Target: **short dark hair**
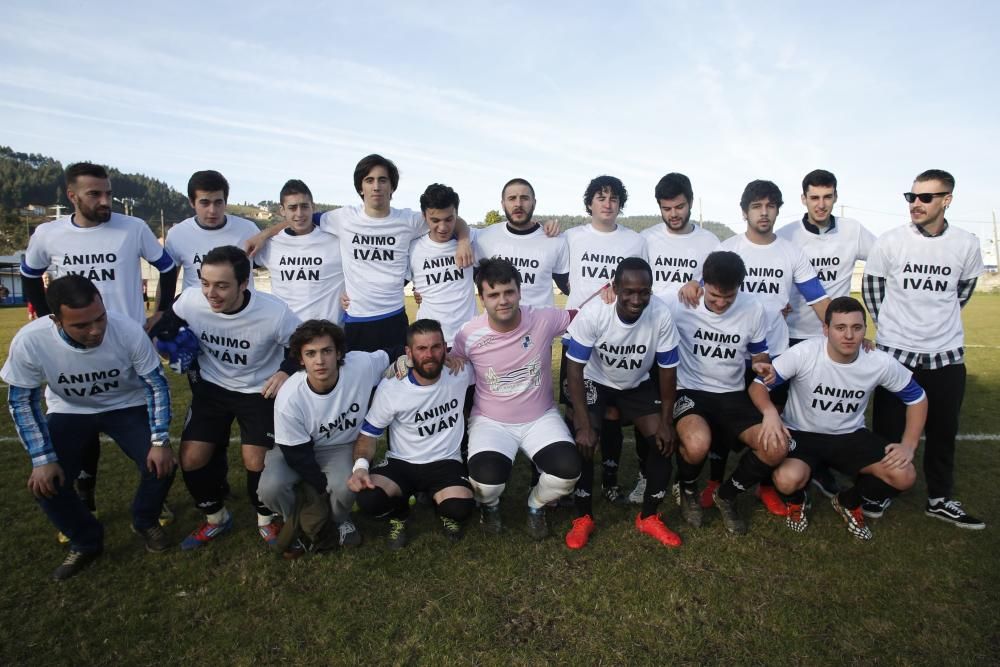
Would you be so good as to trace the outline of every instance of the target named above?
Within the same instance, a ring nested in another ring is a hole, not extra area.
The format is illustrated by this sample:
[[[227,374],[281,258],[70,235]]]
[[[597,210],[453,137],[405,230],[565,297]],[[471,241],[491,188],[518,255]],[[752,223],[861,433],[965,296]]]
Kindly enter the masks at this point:
[[[57,319],[61,319],[61,306],[75,309],[90,306],[100,295],[99,290],[91,280],[81,275],[75,274],[67,274],[50,282],[46,292],[46,302],[51,312]]]
[[[744,213],[748,212],[751,202],[768,199],[777,206],[778,210],[783,204],[782,195],[780,190],[776,184],[770,181],[762,180],[754,180],[747,184],[741,197],[740,204],[741,208]]]
[[[425,214],[428,209],[435,209],[442,210],[453,206],[457,213],[460,201],[458,194],[451,188],[443,184],[435,183],[428,186],[420,198],[421,211]]]
[[[848,296],[840,296],[831,300],[825,312],[824,321],[827,326],[831,325],[833,313],[849,313],[858,312],[862,314],[862,319],[865,319],[866,312],[862,304],[855,298]]]
[[[504,185],[501,191],[501,199],[505,196],[506,189],[513,185],[523,185],[528,187],[531,192],[532,197],[535,197],[535,192],[533,187],[526,179],[517,177],[511,179],[506,183]]]
[[[343,366],[346,353],[346,337],[343,329],[329,320],[321,319],[310,319],[299,325],[289,338],[289,348],[292,358],[301,361],[301,351],[303,346],[319,338],[326,336],[331,337],[337,352],[338,359],[337,366]]]
[[[354,183],[356,191],[360,196],[362,193],[362,180],[375,168],[381,166],[387,170],[391,186],[393,191],[397,189],[399,181],[399,171],[395,164],[390,160],[378,154],[371,154],[361,159],[358,163],[354,172]]]
[[[408,326],[406,334],[406,345],[411,347],[413,339],[416,335],[432,333],[439,333],[444,341],[444,339],[442,327],[438,321],[433,319],[426,318],[416,320]]]
[[[837,189],[837,179],[833,173],[822,169],[817,169],[810,172],[803,178],[802,185],[802,193],[806,194],[810,186],[823,187],[832,187],[835,194]]]
[[[78,162],[67,166],[64,173],[67,187],[72,187],[80,176],[88,176],[96,178],[108,179],[109,175],[107,170],[104,166],[87,162]]]
[[[228,181],[220,172],[213,170],[196,171],[189,179],[187,187],[188,198],[191,203],[195,201],[197,191],[212,192],[222,190],[224,197],[228,202],[230,187]]]
[[[202,257],[202,266],[228,264],[232,266],[237,283],[240,284],[249,281],[251,270],[251,263],[246,253],[240,247],[229,245],[217,247],[211,250]]]
[[[591,180],[586,189],[583,197],[586,210],[588,214],[592,214],[591,203],[594,197],[605,190],[609,190],[619,201],[619,209],[624,209],[628,196],[627,191],[621,180],[615,177],[607,175],[601,175]]]
[[[622,274],[627,271],[639,271],[648,274],[651,285],[653,278],[653,273],[649,264],[643,259],[639,257],[625,257],[618,265],[615,272],[612,283],[617,288],[620,284]]]
[[[688,205],[693,204],[693,192],[690,180],[686,175],[680,173],[672,172],[662,177],[657,184],[654,191],[655,200],[672,199],[682,195],[686,198]]]
[[[708,255],[703,264],[703,281],[705,285],[712,285],[727,291],[740,288],[746,276],[746,267],[741,257],[736,253],[729,251],[714,251]]]
[[[915,179],[916,182],[923,182],[933,180],[937,180],[943,183],[949,192],[953,192],[955,185],[955,178],[947,171],[936,169],[930,169],[919,174]]]
[[[493,258],[481,260],[475,277],[478,293],[482,296],[484,282],[492,287],[498,284],[505,284],[513,281],[520,290],[521,277],[519,272],[509,260],[500,258]]]
[[[313,196],[311,191],[303,181],[298,179],[289,179],[282,187],[279,194],[279,203],[283,205],[285,197],[296,194],[307,195],[312,202]]]

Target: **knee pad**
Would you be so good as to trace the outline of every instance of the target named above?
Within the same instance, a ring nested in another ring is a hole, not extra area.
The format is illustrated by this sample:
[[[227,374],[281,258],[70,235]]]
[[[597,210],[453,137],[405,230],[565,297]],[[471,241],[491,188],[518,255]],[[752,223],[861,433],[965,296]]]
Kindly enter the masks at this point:
[[[471,498],[448,498],[437,504],[437,511],[439,515],[460,522],[465,521],[473,512],[475,505],[475,501]]]
[[[506,484],[487,484],[481,483],[470,477],[469,481],[473,488],[476,501],[483,505],[490,506],[496,505],[499,501],[499,499],[505,488]]]
[[[543,472],[529,497],[529,504],[534,507],[542,507],[549,503],[569,494],[573,491],[578,478],[567,479]]]
[[[506,484],[512,469],[513,462],[501,453],[487,450],[475,454],[468,460],[468,468],[470,475],[470,479],[474,477],[486,484]]]

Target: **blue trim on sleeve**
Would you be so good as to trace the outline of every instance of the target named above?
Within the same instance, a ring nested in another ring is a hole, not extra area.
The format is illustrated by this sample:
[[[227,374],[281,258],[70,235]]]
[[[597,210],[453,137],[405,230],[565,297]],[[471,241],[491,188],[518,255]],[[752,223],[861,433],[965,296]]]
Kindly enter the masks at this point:
[[[893,392],[904,404],[911,405],[919,402],[924,399],[925,395],[924,390],[912,377],[908,384],[901,390],[897,392]]]
[[[767,352],[767,344],[766,339],[759,342],[750,342],[748,345],[748,351],[752,354],[757,354]]]
[[[45,273],[48,267],[44,267],[40,269],[35,269],[26,264],[26,260],[22,258],[20,270],[22,274],[28,277],[37,278],[42,277]]]
[[[151,263],[158,271],[162,273],[170,270],[176,266],[170,254],[164,251],[158,260]]]
[[[374,438],[378,438],[383,434],[385,429],[376,427],[371,424],[366,420],[364,420],[361,429],[361,433],[370,437]]]
[[[312,221],[314,225],[319,226],[321,222],[322,217],[325,212],[315,212],[312,216]]]
[[[590,359],[592,352],[592,347],[587,347],[573,339],[568,340],[567,357],[579,363],[586,364]]]
[[[679,355],[678,348],[677,347],[665,352],[656,352],[656,362],[661,367],[668,368],[676,366],[679,364]]]
[[[811,304],[824,298],[827,296],[826,292],[818,278],[814,277],[802,283],[795,282],[795,286],[808,304]]]
[[[769,392],[770,391],[779,387],[787,382],[787,379],[783,377],[776,371],[774,371],[775,379],[772,383],[764,385],[768,388]],[[759,382],[760,380],[758,377],[757,379]],[[763,382],[760,383],[764,384]]]

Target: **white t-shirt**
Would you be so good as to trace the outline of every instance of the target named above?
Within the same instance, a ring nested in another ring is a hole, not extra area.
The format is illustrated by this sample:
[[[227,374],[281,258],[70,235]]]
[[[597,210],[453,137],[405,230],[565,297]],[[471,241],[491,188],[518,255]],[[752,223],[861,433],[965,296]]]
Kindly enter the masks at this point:
[[[783,381],[790,381],[789,397],[781,418],[789,428],[808,432],[828,434],[843,434],[850,433],[865,427],[865,411],[873,390],[879,385],[894,393],[903,392],[911,382],[912,373],[890,355],[877,349],[866,353],[862,348],[854,361],[846,364],[835,362],[829,357],[826,337],[803,341],[772,362],[775,370],[780,377],[773,386],[777,386]],[[924,395],[922,390],[901,397],[907,405],[919,402]]]
[[[334,446],[353,447],[364,421],[372,390],[376,387],[389,363],[388,355],[382,350],[373,352],[348,352],[340,369],[337,383],[328,393],[318,393],[308,385],[306,372],[294,373],[279,389],[274,406],[274,438],[276,445],[295,446],[312,442],[315,447]]]
[[[566,305],[566,309],[576,309],[593,294],[611,281],[619,263],[627,257],[647,258],[646,244],[642,236],[636,232],[619,224],[613,232],[602,232],[593,228],[592,223],[568,229],[564,234],[569,251],[570,269],[570,293]]]
[[[0,372],[0,378],[11,385],[30,389],[46,385],[45,396],[48,413],[92,414],[131,407],[147,405],[144,384],[140,376],[150,373],[161,365],[152,343],[140,325],[126,316],[108,310],[108,324],[103,342],[95,348],[75,348],[62,338],[51,317],[42,317],[26,325],[14,336],[8,357]]]
[[[472,368],[468,365],[457,376],[444,369],[436,382],[430,385],[419,385],[411,376],[400,380],[393,378],[383,380],[378,386],[362,431],[366,435],[377,438],[388,426],[390,433],[390,447],[385,456],[416,464],[423,464],[444,460],[461,460],[460,445],[465,431],[463,410],[467,390],[474,380]]]
[[[766,334],[768,322],[764,307],[759,299],[755,299],[741,292],[727,310],[721,315],[706,309],[703,299],[696,308],[689,308],[678,302],[670,306],[680,341],[680,360],[677,376],[677,388],[719,393],[745,390],[745,360],[748,354],[767,352]]]
[[[689,281],[700,281],[702,276],[702,266],[707,255],[718,249],[720,242],[714,233],[696,225],[692,225],[692,231],[685,234],[678,234],[670,232],[665,224],[658,224],[644,230],[641,235],[646,241],[649,260],[653,273],[653,290],[655,295],[668,302],[676,299],[679,289]]]
[[[794,246],[800,248],[808,258],[827,294],[831,298],[850,295],[851,280],[856,260],[866,260],[876,237],[857,221],[849,218],[835,217],[833,221],[833,229],[819,235],[808,231],[801,220],[784,226],[776,231],[778,236],[787,240]],[[790,303],[793,308],[786,319],[791,338],[801,338],[823,337],[822,323],[797,289],[790,292]]]
[[[228,390],[243,393],[259,393],[268,378],[278,371],[291,335],[300,322],[285,302],[269,294],[251,291],[247,306],[235,314],[214,313],[200,290],[185,290],[172,306],[175,314],[186,321],[200,343],[200,372],[204,379]]]
[[[571,339],[567,353],[568,358],[584,365],[584,377],[605,386],[622,390],[634,388],[649,378],[649,373],[655,363],[666,369],[678,365],[678,338],[668,306],[654,295],[647,307],[636,321],[630,324],[623,322],[617,313],[615,303],[607,304],[599,300],[594,300],[584,306],[570,324],[568,332]]]
[[[728,238],[720,244],[719,250],[732,251],[739,255],[746,265],[747,275],[740,291],[758,295],[764,302],[767,309],[780,311],[789,303],[792,291],[804,291],[803,296],[807,304],[815,303],[826,296],[813,268],[803,251],[782,237],[778,237],[770,244],[760,245],[750,242],[744,233]]]
[[[325,212],[320,219],[321,230],[339,237],[346,289],[351,301],[344,321],[362,321],[379,319],[396,313],[404,307],[403,284],[408,264],[408,252],[412,240],[427,233],[427,226],[419,211],[391,208],[389,215],[383,218],[373,218],[365,214],[363,206],[349,206]]]
[[[869,254],[865,274],[886,278],[885,297],[879,312],[876,343],[895,349],[931,354],[954,350],[964,345],[964,334],[957,292],[958,281],[974,279],[985,272],[979,240],[967,231],[950,225],[941,237],[924,237],[911,223],[892,230],[879,237]]]
[[[254,236],[260,231],[254,223],[244,218],[227,214],[222,226],[215,228],[207,228],[198,224],[196,217],[192,216],[173,226],[166,234],[165,249],[182,269],[182,289],[195,288],[200,287],[200,269],[203,256],[215,248],[230,245],[244,249],[244,242]]]
[[[445,243],[434,242],[427,234],[412,241],[409,253],[409,266],[407,276],[411,281],[415,290],[421,294],[422,301],[416,315],[417,319],[427,318],[436,320],[441,324],[446,343],[449,347],[453,344],[455,336],[462,325],[476,316],[476,300],[473,279],[473,269],[469,267],[463,269],[456,266],[455,257],[458,241],[453,239]]]
[[[53,279],[70,274],[81,274],[94,282],[100,292],[106,308],[125,315],[140,323],[145,323],[140,257],[162,270],[170,270],[173,263],[144,221],[137,218],[112,213],[109,221],[90,228],[77,227],[72,221],[73,216],[66,216],[38,226],[29,241],[21,272],[28,277],[40,277],[47,269]]]
[[[566,242],[562,235],[558,237],[547,237],[541,227],[528,234],[515,234],[508,229],[506,223],[500,223],[475,231],[473,238],[477,260],[489,258],[501,258],[509,260],[522,276],[520,304],[535,307],[550,307],[554,305],[552,274],[568,274],[570,269]]]
[[[339,325],[343,320],[343,309],[340,302],[344,289],[344,275],[338,238],[314,228],[313,232],[303,235],[293,235],[282,231],[267,241],[257,257],[258,262],[270,271],[271,293],[286,302],[294,313],[303,321],[311,319],[327,319]]]

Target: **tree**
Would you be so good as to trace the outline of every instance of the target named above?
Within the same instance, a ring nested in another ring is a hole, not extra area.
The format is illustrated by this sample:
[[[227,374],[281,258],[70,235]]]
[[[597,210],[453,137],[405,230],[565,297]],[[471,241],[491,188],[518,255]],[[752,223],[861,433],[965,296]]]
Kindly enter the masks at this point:
[[[494,209],[487,212],[484,217],[484,226],[489,226],[503,221],[503,217],[498,210]]]

